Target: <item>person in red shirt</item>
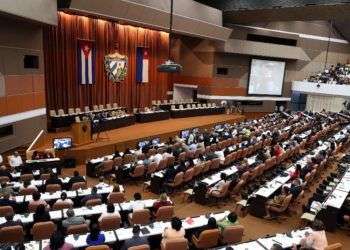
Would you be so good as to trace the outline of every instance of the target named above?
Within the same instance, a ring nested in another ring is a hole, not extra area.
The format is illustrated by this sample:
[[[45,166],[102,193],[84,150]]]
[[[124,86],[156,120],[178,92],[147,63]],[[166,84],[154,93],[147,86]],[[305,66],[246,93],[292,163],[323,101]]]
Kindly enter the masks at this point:
[[[283,147],[282,149],[281,145],[277,144],[276,145],[274,148],[274,153],[276,157],[277,157],[281,156],[284,152]]]
[[[171,206],[172,204],[168,199],[167,195],[164,193],[163,192],[160,196],[158,201],[154,202],[153,207],[154,211],[154,215],[157,212],[160,207],[165,206]]]
[[[290,174],[291,180],[299,179],[301,175],[301,166],[302,165],[298,164],[297,163],[295,171]]]

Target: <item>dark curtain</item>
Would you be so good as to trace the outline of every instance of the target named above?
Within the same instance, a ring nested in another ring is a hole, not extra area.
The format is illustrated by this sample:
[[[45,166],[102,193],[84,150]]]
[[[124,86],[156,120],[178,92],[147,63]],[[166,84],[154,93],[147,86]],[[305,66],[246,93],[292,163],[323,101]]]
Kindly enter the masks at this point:
[[[117,102],[118,104],[129,108],[136,107],[142,107],[150,105],[152,100],[165,99],[170,86],[169,76],[164,73],[158,73],[156,69],[157,65],[162,63],[167,59],[168,39],[168,33],[127,25],[122,25],[114,22],[58,12],[58,26],[49,26],[44,29],[44,49],[45,69],[46,101],[48,110],[62,108],[66,110],[71,107],[80,107]],[[78,83],[77,54],[77,39],[83,39],[95,41],[96,56],[95,71],[95,83],[92,85],[83,85]],[[128,71],[126,79],[122,82],[118,83],[114,83],[108,80],[104,67],[104,56],[110,53],[114,53],[117,46],[119,53],[128,57]],[[149,82],[144,84],[140,83],[136,83],[136,47],[141,46],[149,48]]]

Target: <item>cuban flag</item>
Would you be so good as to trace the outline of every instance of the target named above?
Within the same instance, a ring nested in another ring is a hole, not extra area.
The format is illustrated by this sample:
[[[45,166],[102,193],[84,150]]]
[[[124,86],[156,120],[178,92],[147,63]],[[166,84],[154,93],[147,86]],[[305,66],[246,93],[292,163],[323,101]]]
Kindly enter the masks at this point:
[[[147,83],[149,80],[149,52],[147,48],[141,47],[137,47],[136,56],[136,81],[140,83]]]
[[[94,44],[92,41],[78,40],[78,49],[77,47],[78,53],[77,52],[78,60],[78,79],[80,84],[93,84],[95,80],[95,53]]]

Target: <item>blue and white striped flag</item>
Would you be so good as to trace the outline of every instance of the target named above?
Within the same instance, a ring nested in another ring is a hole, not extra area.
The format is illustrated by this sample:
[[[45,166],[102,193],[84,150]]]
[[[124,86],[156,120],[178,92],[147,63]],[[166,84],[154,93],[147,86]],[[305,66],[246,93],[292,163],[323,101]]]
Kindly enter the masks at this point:
[[[80,84],[93,84],[95,80],[95,53],[94,44],[92,41],[78,40],[78,49],[77,47],[78,53],[77,52],[78,62],[78,79]]]
[[[149,52],[147,48],[141,47],[137,47],[136,54],[136,81],[139,83],[147,83],[149,80]]]

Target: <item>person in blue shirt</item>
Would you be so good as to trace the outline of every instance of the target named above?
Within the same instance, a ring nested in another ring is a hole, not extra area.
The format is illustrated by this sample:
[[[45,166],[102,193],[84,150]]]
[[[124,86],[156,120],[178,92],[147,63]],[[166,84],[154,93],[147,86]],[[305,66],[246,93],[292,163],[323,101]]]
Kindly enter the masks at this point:
[[[90,234],[87,235],[86,241],[89,246],[93,246],[103,244],[105,241],[105,235],[102,233],[101,232],[99,227],[98,224],[94,223],[93,222],[90,226]]]

